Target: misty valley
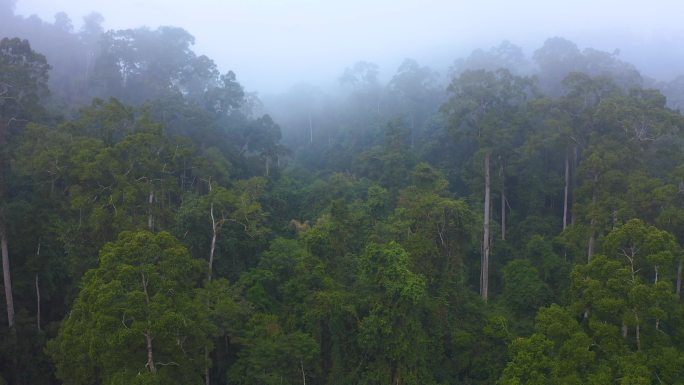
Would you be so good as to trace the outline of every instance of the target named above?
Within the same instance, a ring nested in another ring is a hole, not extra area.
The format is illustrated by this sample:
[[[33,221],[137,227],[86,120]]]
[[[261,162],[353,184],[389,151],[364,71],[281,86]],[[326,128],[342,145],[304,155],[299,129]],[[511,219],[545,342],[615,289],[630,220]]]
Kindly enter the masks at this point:
[[[385,78],[379,65],[365,60],[350,63],[325,86],[299,83],[285,91],[261,94],[242,86],[239,73],[221,70],[212,58],[195,52],[192,32],[175,26],[105,29],[103,15],[89,13],[77,29],[65,12],[48,21],[15,13],[15,1],[0,0],[0,247],[3,273],[0,327],[0,385],[72,384],[417,385],[684,384],[684,304],[681,299],[684,234],[684,74],[671,80],[650,76],[615,53],[578,45],[567,38],[551,36],[530,52],[508,41],[452,57],[449,68],[436,69],[408,57]]]

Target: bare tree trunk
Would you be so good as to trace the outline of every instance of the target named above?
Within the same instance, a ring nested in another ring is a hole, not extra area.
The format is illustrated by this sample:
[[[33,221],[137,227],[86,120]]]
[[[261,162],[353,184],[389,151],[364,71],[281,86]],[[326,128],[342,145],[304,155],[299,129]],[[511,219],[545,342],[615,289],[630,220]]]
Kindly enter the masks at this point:
[[[572,186],[577,186],[576,179],[576,172],[578,160],[578,149],[576,144],[573,148],[573,160],[571,172],[571,182]],[[570,216],[570,223],[575,224],[576,218],[572,210],[575,206],[575,195],[573,191],[571,194]]]
[[[154,194],[153,190],[150,190],[148,200],[148,208],[149,212],[148,213],[148,229],[153,232],[154,223],[153,218],[152,207],[154,199]]]
[[[207,279],[209,283],[212,278],[213,267],[213,263],[215,251],[218,229],[216,220],[214,214],[214,207],[213,202],[210,205],[210,215],[212,222],[212,237],[210,247],[210,251],[208,263]],[[205,346],[204,350],[205,356],[205,385],[210,385],[209,351],[208,346]],[[209,182],[209,191],[211,192],[212,189],[211,182]]]
[[[306,377],[303,364],[303,362],[300,358],[300,365],[302,376],[303,385],[306,385]]]
[[[639,351],[641,351],[641,345],[640,332],[639,317],[635,314],[636,319],[637,323],[635,329],[635,335],[637,347],[638,352]]]
[[[505,182],[505,176],[503,162],[500,167],[501,187],[501,240],[505,240],[506,230],[506,205]]]
[[[210,372],[208,363],[209,361],[209,350],[207,346],[206,345],[204,349],[205,357],[205,385],[210,385]]]
[[[308,118],[309,122],[310,140],[310,144],[314,143],[313,142],[313,133],[312,120],[311,113],[309,113]]]
[[[154,363],[153,355],[153,351],[151,331],[147,329],[144,334],[146,339],[147,359],[147,366],[151,373],[156,373],[156,367]],[[145,278],[144,273],[141,273],[142,285],[147,307],[149,308],[150,304],[149,296],[147,288],[148,282]],[[148,318],[148,327],[150,322]]]
[[[156,373],[156,367],[154,363],[153,354],[152,338],[149,332],[149,331],[145,333],[146,340],[147,356],[147,362],[146,366],[148,366],[148,368],[152,373]]]
[[[413,113],[411,115],[411,125],[410,129],[411,133],[410,138],[410,144],[411,148],[414,148],[415,136],[414,131],[415,133],[415,121]]]
[[[591,234],[588,243],[587,260],[590,261],[594,253],[595,247],[596,234],[595,225],[595,219],[592,217],[590,221],[590,228]],[[596,186],[597,178],[595,175],[594,180],[594,184],[592,196],[592,210],[595,209],[595,204],[597,199],[596,192]]]
[[[489,152],[486,152],[484,162],[485,184],[484,210],[483,243],[483,250],[481,264],[481,278],[480,293],[483,300],[487,302],[488,296],[488,272],[489,264],[490,242],[490,204],[491,206],[490,197],[490,156]]]
[[[3,279],[7,310],[9,328],[13,328],[15,315],[12,291],[12,287],[10,269],[10,264],[8,250],[8,243],[6,231],[4,224],[0,222],[0,250],[2,257]]]
[[[595,222],[592,218],[590,226],[592,227],[590,237],[588,242],[588,246],[587,259],[589,262],[594,253],[595,245],[596,232],[593,228]]]
[[[214,214],[214,206],[211,202],[210,209],[210,214],[212,222],[212,236],[210,248],[210,252],[208,264],[208,281],[211,281],[213,268],[213,263],[218,230],[217,225]]]
[[[564,196],[563,219],[563,230],[565,230],[567,226],[568,220],[568,204],[569,184],[570,180],[569,169],[569,157],[566,151],[565,162],[565,179]]]

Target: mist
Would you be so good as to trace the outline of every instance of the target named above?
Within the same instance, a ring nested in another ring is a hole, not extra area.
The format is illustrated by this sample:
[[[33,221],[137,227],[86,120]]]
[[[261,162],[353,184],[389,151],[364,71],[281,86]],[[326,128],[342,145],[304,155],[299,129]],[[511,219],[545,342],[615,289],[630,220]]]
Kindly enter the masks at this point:
[[[121,384],[313,384],[677,384],[684,384],[684,297],[684,29],[680,21],[684,8],[678,1],[472,2],[461,1],[167,0],[0,0],[0,253],[4,301],[0,299],[0,384]]]
[[[645,1],[576,1],[569,3],[530,1],[507,2],[502,0],[481,2],[445,1],[368,1],[352,0],[342,2],[301,0],[248,2],[203,0],[194,2],[157,0],[151,1],[122,0],[117,2],[72,0],[55,2],[43,0],[17,0],[15,13],[27,17],[34,14],[50,23],[57,12],[66,12],[77,31],[84,15],[94,11],[104,15],[104,30],[166,26],[182,27],[195,37],[194,50],[213,59],[222,71],[233,70],[247,90],[267,94],[283,92],[293,85],[303,82],[319,86],[331,86],[347,67],[361,60],[379,64],[381,80],[388,80],[405,58],[409,57],[434,68],[443,74],[456,58],[465,56],[478,47],[486,49],[507,40],[520,47],[529,55],[549,37],[560,36],[572,41],[582,48],[588,47],[608,52],[618,52],[621,59],[633,63],[645,75],[661,80],[671,80],[684,65],[684,31],[680,19],[684,6],[676,0],[660,1],[656,4]]]

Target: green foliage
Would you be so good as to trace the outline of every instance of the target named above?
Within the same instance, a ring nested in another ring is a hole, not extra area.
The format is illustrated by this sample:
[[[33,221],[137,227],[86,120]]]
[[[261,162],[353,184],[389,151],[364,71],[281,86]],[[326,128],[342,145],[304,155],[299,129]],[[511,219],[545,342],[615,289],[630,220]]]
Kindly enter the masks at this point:
[[[359,285],[365,299],[362,310],[364,315],[360,322],[359,333],[359,344],[364,353],[364,367],[360,379],[361,383],[391,383],[400,382],[410,384],[431,383],[427,369],[424,352],[427,348],[427,339],[420,321],[420,309],[426,296],[426,283],[424,277],[409,270],[409,255],[400,245],[392,242],[384,245],[374,244],[369,245],[361,257],[359,267]]]
[[[100,255],[100,264],[84,276],[81,290],[69,316],[64,321],[56,338],[48,344],[48,351],[56,364],[58,377],[68,383],[81,384],[100,382],[108,384],[129,383],[198,383],[204,366],[203,351],[214,331],[196,285],[201,276],[201,263],[191,258],[186,249],[167,233],[123,232],[116,243],[106,244]]]
[[[672,264],[672,257],[678,247],[670,234],[637,220],[632,220],[610,233],[603,242],[604,255],[595,255],[588,264],[576,266],[572,274],[573,302],[565,308],[555,305],[540,310],[536,317],[535,333],[531,337],[519,339],[512,346],[512,356],[500,380],[501,384],[528,383],[601,383],[616,382],[628,384],[651,384],[655,380],[676,383],[684,373],[671,364],[681,360],[682,352],[676,348],[681,338],[676,330],[680,327],[683,308],[680,301],[672,292],[672,284],[667,281],[667,266]],[[661,355],[667,355],[669,359],[663,360]]]
[[[682,116],[666,106],[679,103],[655,90],[641,89],[641,75],[615,55],[578,47],[563,38],[549,39],[528,61],[521,49],[508,42],[455,62],[447,87],[431,69],[407,58],[384,85],[376,64],[360,62],[343,72],[339,96],[311,86],[298,86],[282,97],[269,97],[264,107],[254,93],[245,92],[233,72],[221,74],[213,60],[193,52],[194,37],[179,27],[142,28],[103,32],[101,15],[89,14],[80,33],[63,12],[52,23],[1,14],[1,20],[43,28],[34,41],[50,60],[52,99],[46,104],[49,64],[23,39],[2,39],[0,47],[0,224],[9,247],[16,312],[15,326],[0,329],[0,383],[35,384],[93,384],[253,383],[264,384],[675,384],[684,382],[684,310],[680,296],[684,225]],[[485,157],[491,161],[491,301],[483,303],[476,293],[480,255]],[[677,97],[677,80],[663,91]]]
[[[0,116],[3,120],[0,126],[0,143],[5,140],[6,130],[18,126],[20,122],[29,120],[39,116],[42,109],[41,103],[48,94],[47,82],[49,66],[46,61],[45,56],[34,51],[27,40],[3,38],[0,42],[0,96]]]
[[[549,292],[549,288],[540,278],[539,272],[530,261],[520,259],[509,262],[503,269],[504,291],[503,297],[506,305],[514,311],[523,314],[528,314],[545,305],[548,300]]]
[[[273,315],[257,314],[250,319],[246,327],[246,333],[240,341],[245,347],[239,354],[238,362],[229,370],[228,376],[231,383],[242,384],[258,384],[262,385],[293,384],[300,383],[307,375],[307,370],[313,366],[313,361],[317,353],[317,347],[314,340],[307,334],[297,331],[290,333],[284,332]]]

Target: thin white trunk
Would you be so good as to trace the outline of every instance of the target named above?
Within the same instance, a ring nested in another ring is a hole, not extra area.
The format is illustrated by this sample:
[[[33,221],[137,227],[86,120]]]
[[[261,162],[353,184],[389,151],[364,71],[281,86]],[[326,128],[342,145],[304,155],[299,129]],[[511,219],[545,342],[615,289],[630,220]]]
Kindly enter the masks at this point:
[[[41,331],[41,303],[40,294],[39,281],[39,277],[37,273],[35,276],[36,302],[37,310],[37,325],[38,331]]]
[[[300,360],[300,365],[302,376],[303,385],[306,385],[306,377],[304,369],[303,362],[304,361]]]
[[[587,260],[590,261],[594,253],[595,247],[596,234],[595,225],[595,220],[592,215],[592,219],[590,221],[590,232],[591,230],[590,237],[588,243]],[[592,196],[592,209],[594,211],[597,198],[596,185],[598,179],[595,175],[594,180],[594,184]]]
[[[569,169],[569,161],[567,152],[566,151],[565,162],[565,180],[564,195],[563,218],[563,230],[567,230],[566,229],[568,222],[568,206],[569,184],[570,180]]]
[[[214,214],[214,206],[211,202],[210,209],[210,214],[212,222],[212,236],[210,248],[210,252],[208,264],[208,281],[211,281],[212,277],[213,263],[218,230],[217,225]]]
[[[0,222],[0,250],[2,257],[3,279],[7,310],[8,322],[9,328],[13,328],[15,315],[12,291],[12,287],[10,269],[10,264],[8,250],[8,242],[4,224]]]
[[[217,225],[214,214],[214,207],[213,202],[210,205],[210,214],[212,222],[212,238],[210,248],[210,252],[208,264],[208,268],[207,277],[209,283],[212,279],[213,263],[214,255],[217,236]],[[206,345],[204,349],[205,357],[205,385],[210,385],[209,353],[209,349]],[[210,180],[209,183],[209,191],[211,192],[212,188]]]
[[[150,325],[150,321],[148,318],[148,328],[145,332],[144,335],[146,339],[147,359],[147,366],[151,373],[156,373],[156,368],[153,357],[153,347],[152,342],[153,338],[151,335]],[[143,290],[145,297],[147,307],[149,308],[150,304],[149,294],[147,289],[148,283],[145,277],[144,273],[141,273],[141,277]]]
[[[483,250],[481,264],[481,278],[480,293],[483,300],[487,302],[488,296],[488,272],[489,264],[490,242],[490,204],[491,206],[490,197],[490,155],[487,151],[485,154],[484,164],[485,182],[484,213],[483,240]]]
[[[308,118],[309,122],[310,140],[310,144],[314,143],[313,142],[313,133],[312,118],[310,113],[309,112]]]
[[[208,363],[209,361],[209,351],[208,347],[205,346],[204,352],[205,354],[205,385],[210,385],[210,372]]]
[[[576,179],[576,173],[578,158],[578,150],[577,146],[573,146],[573,159],[571,177],[571,182],[572,186],[577,186]],[[569,212],[570,218],[570,223],[575,225],[576,215],[571,211]],[[575,195],[573,191],[570,198],[571,202],[570,206],[573,208],[575,207],[574,202],[575,204]]]
[[[641,351],[641,346],[640,329],[639,318],[635,310],[634,313],[636,321],[635,335],[637,347],[638,352],[639,351]]]
[[[148,230],[153,231],[154,224],[152,210],[152,206],[154,199],[154,194],[153,190],[150,190],[148,200],[148,211],[149,209],[148,216]]]
[[[592,228],[590,236],[588,243],[588,247],[587,258],[588,262],[590,261],[592,256],[593,256],[595,247],[595,236],[596,238],[595,230],[593,230],[594,224],[595,222],[592,218],[590,226],[592,227]]]
[[[501,239],[505,241],[506,231],[506,205],[505,182],[505,177],[503,163],[500,167],[501,187]]]

